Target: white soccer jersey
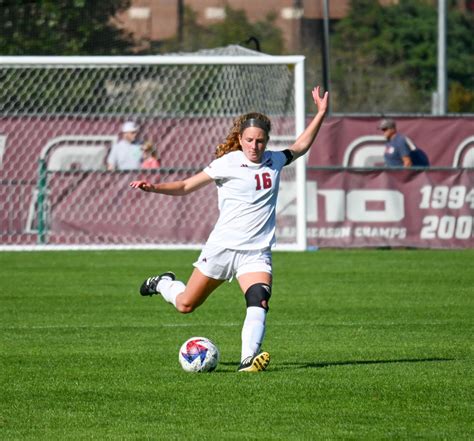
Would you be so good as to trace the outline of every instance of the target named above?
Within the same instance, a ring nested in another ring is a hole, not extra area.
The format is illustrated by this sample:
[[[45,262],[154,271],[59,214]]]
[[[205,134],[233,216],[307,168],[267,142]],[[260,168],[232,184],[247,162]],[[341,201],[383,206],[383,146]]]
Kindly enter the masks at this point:
[[[216,182],[218,193],[219,218],[207,242],[224,248],[240,250],[250,250],[261,249],[271,246],[275,243],[276,215],[276,203],[278,194],[281,168],[286,164],[288,159],[284,152],[265,151],[261,163],[257,164],[248,160],[241,150],[226,154],[214,161],[203,170]]]

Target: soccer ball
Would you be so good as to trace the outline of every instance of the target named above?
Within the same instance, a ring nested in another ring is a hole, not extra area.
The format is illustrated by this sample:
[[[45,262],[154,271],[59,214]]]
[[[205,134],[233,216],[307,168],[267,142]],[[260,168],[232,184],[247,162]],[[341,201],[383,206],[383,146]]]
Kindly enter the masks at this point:
[[[204,337],[193,337],[184,342],[179,351],[179,361],[183,369],[187,372],[211,372],[216,368],[218,363],[220,354],[218,349],[212,341]]]

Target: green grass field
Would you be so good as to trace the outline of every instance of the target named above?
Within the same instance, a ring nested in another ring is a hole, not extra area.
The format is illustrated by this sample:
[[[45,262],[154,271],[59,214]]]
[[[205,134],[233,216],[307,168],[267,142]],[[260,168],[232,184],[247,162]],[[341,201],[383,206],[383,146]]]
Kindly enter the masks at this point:
[[[235,282],[221,286],[194,314],[180,315],[159,297],[141,298],[137,289],[146,276],[171,269],[186,280],[198,252],[158,251],[62,252],[0,253],[1,381],[0,440],[327,440],[412,439],[455,440],[473,439],[473,396],[474,250],[445,251],[411,250],[323,250],[315,253],[274,253],[274,287],[264,348],[273,355],[268,371],[256,374],[236,373],[240,354],[240,332],[246,306]],[[209,374],[188,374],[181,370],[177,357],[179,346],[192,335],[203,335],[213,339],[221,350],[221,361],[216,371]]]

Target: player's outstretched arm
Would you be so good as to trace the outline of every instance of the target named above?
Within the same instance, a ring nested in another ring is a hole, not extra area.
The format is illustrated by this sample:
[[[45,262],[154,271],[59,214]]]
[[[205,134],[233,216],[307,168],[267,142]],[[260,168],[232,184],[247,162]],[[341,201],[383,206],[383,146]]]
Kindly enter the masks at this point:
[[[329,93],[326,91],[321,98],[320,93],[320,86],[316,86],[312,91],[312,96],[318,110],[313,119],[304,131],[290,148],[293,154],[294,159],[304,155],[309,150],[317,135],[327,112],[328,107]]]
[[[213,181],[211,177],[203,172],[201,172],[185,180],[154,184],[144,180],[132,181],[129,185],[130,187],[148,192],[163,194],[174,196],[180,196],[188,194],[201,188]]]

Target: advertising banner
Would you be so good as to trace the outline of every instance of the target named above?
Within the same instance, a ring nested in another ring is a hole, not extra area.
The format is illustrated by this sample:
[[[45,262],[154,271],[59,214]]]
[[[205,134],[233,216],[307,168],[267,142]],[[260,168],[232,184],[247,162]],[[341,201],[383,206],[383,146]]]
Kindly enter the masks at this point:
[[[338,117],[334,116],[326,119],[309,154],[308,162],[309,166],[319,166],[367,167],[384,166],[383,155],[386,142],[381,131],[377,129],[381,118],[367,117]],[[430,161],[430,165],[436,167],[474,167],[474,116],[454,117],[401,117],[396,118],[397,132],[410,138],[416,145],[427,153]]]
[[[396,117],[398,131],[408,136],[428,154],[432,168],[425,171],[382,169],[385,141],[377,126],[380,118],[333,116],[326,119],[307,157],[308,245],[325,247],[376,247],[381,246],[455,248],[472,248],[474,148],[474,116],[430,117]],[[199,199],[199,195],[165,202],[161,197],[146,198],[128,191],[128,182],[139,178],[144,171],[111,173],[106,171],[105,159],[112,142],[118,138],[122,118],[58,116],[46,121],[42,116],[0,117],[0,245],[35,244],[41,214],[47,243],[62,244],[105,244],[178,243],[203,244],[218,215],[213,191]],[[156,140],[162,167],[153,177],[165,181],[173,180],[178,169],[187,175],[202,169],[214,158],[215,145],[225,137],[230,123],[229,118],[209,120],[205,118],[163,118],[155,117],[143,123],[144,139]],[[277,211],[277,237],[279,245],[295,243],[296,188],[294,179],[282,183]],[[272,147],[283,148],[290,146],[294,139],[283,135],[281,124],[274,124],[271,139]],[[47,177],[43,196],[39,197],[39,159],[46,150],[45,161]],[[207,131],[211,125],[215,131],[213,141]],[[140,215],[147,218],[147,222],[138,222]],[[99,146],[97,138],[103,138]]]
[[[473,248],[474,184],[474,170],[449,170],[437,169],[424,171],[404,170],[370,170],[327,169],[309,168],[308,173],[308,214],[307,219],[308,245],[318,247],[411,247],[434,248]],[[278,234],[284,237],[292,232],[283,227]]]

